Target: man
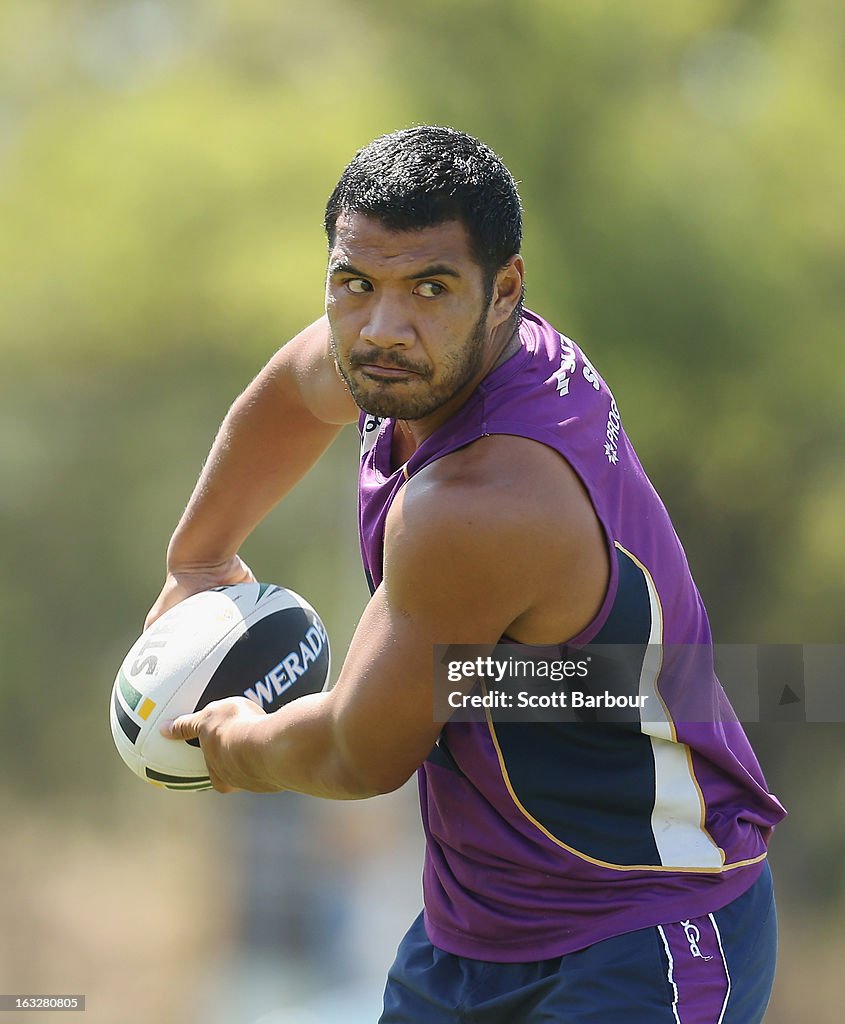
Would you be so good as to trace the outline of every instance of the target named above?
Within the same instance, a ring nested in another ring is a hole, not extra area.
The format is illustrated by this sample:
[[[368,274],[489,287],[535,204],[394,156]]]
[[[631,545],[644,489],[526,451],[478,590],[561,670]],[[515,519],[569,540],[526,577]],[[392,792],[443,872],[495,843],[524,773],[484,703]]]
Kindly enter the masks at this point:
[[[754,1022],[762,1019],[773,977],[776,925],[765,843],[784,810],[768,792],[756,760],[712,673],[695,676],[695,699],[713,710],[711,720],[682,722],[676,714],[692,684],[673,650],[711,648],[707,619],[671,522],[630,447],[610,391],[578,347],[522,306],[521,209],[514,181],[497,156],[476,140],[447,128],[419,127],[379,138],[354,157],[328,201],[326,315],[284,346],[232,406],[168,549],[168,578],[148,620],[195,591],[254,578],[236,552],[255,525],[316,461],[344,424],[358,419],[362,433],[360,521],[364,561],[372,591],[333,691],[299,699],[271,716],[243,697],[217,702],[168,726],[171,739],[199,738],[216,789],[290,790],[338,799],[362,798],[396,789],[418,770],[426,841],[425,910],[403,941],[388,980],[382,1024],[448,1022]],[[657,714],[636,720],[565,722],[436,721],[432,713],[432,656],[434,644],[493,645],[503,639],[514,645],[631,645],[640,652],[636,681]]]

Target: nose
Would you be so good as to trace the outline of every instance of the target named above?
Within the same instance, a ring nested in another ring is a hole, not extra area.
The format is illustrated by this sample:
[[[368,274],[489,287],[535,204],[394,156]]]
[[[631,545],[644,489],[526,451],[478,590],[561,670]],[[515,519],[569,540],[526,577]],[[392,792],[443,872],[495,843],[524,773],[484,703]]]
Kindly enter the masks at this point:
[[[369,316],[361,332],[361,340],[382,349],[409,348],[413,346],[415,338],[414,329],[403,303],[389,295],[383,294],[374,298],[368,305]]]

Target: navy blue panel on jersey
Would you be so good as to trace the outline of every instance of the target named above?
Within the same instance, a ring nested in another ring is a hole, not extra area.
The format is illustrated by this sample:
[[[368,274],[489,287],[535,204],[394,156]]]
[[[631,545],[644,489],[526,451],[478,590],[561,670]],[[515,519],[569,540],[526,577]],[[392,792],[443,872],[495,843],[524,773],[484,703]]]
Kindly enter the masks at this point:
[[[531,723],[497,723],[495,730],[513,791],[527,812],[556,838],[581,854],[614,864],[653,865],[662,863],[649,822],[654,802],[654,765],[650,738],[604,723],[571,723],[539,722]]]
[[[617,722],[597,721],[595,712],[584,711],[581,722],[496,722],[495,731],[513,791],[526,811],[557,839],[584,855],[615,864],[661,864],[661,860],[650,825],[655,793],[654,760],[650,738],[640,732],[638,721]],[[628,555],[617,549],[618,588],[611,612],[593,644],[624,645],[624,662],[594,663],[588,684],[578,683],[581,688],[600,693],[613,672],[612,692],[637,693],[641,668],[651,628],[650,598],[642,570]]]
[[[643,571],[629,555],[617,547],[616,554],[618,575],[617,592],[609,614],[603,626],[591,643],[599,645],[604,644],[646,645],[649,639],[651,626],[651,616],[649,594]]]
[[[442,732],[435,745],[426,760],[431,763],[447,769],[462,777],[465,776],[457,764],[449,748],[445,735]]]

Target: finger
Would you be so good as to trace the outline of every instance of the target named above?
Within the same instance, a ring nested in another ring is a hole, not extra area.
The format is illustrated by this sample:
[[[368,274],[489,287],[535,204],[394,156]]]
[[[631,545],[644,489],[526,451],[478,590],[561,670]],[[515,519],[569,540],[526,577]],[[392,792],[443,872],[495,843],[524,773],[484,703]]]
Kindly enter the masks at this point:
[[[195,714],[181,716],[175,719],[163,721],[160,725],[159,732],[165,738],[175,740],[186,740],[199,737],[199,727],[200,717]]]

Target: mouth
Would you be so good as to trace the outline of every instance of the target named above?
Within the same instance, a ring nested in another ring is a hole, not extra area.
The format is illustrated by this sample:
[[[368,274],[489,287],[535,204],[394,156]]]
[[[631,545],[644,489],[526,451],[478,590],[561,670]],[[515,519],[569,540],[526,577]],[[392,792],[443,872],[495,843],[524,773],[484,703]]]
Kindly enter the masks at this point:
[[[408,366],[402,362],[397,363],[392,360],[388,362],[380,362],[366,356],[351,360],[351,369],[369,380],[382,382],[393,381],[409,381],[415,378],[422,378],[426,377],[425,372]]]
[[[376,380],[396,380],[407,379],[416,376],[420,376],[419,372],[405,367],[400,367],[389,365],[384,365],[373,363],[358,363],[355,368],[362,374],[367,377]]]

